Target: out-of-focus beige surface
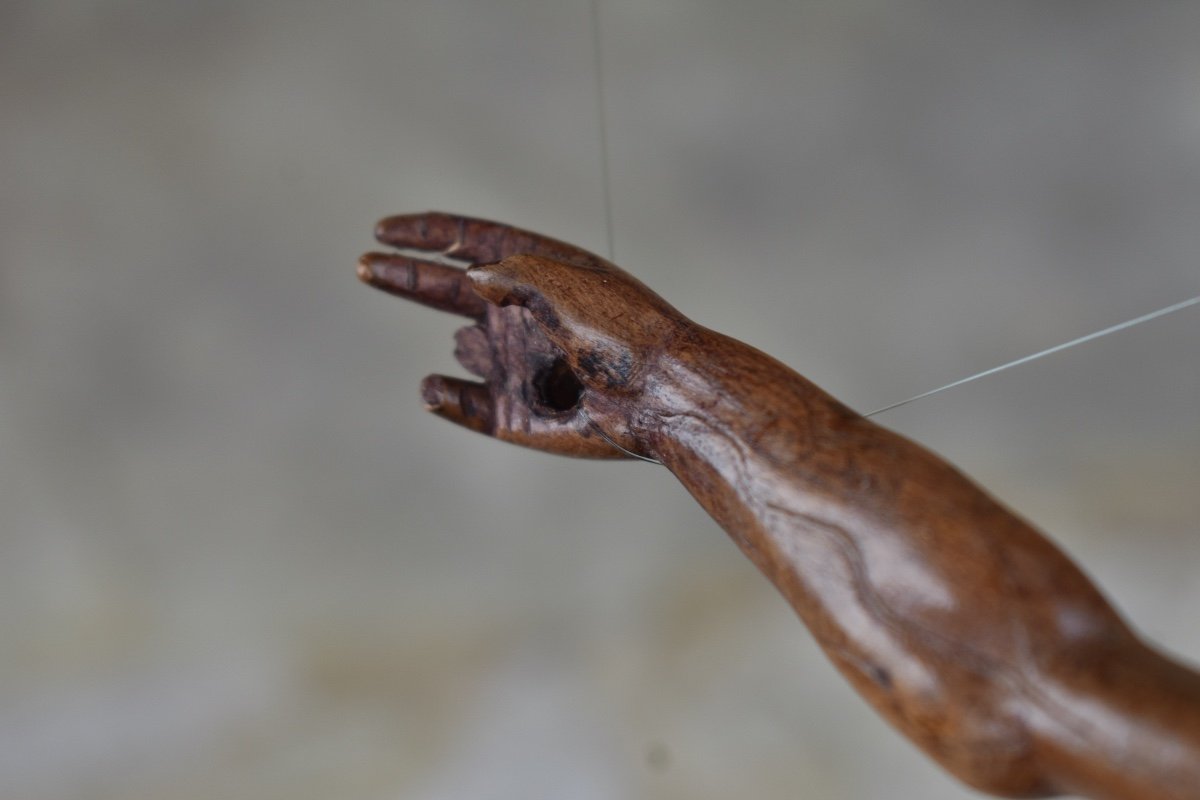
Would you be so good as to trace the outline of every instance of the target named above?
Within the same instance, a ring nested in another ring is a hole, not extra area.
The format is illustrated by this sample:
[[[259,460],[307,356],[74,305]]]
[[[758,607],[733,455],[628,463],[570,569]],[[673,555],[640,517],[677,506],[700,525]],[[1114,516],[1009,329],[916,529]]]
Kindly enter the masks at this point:
[[[389,3],[9,2],[0,7],[0,790],[3,800],[643,798],[972,798],[870,713],[837,676],[783,603],[665,471],[639,463],[574,463],[492,442],[422,414],[415,389],[426,372],[452,371],[452,319],[361,288],[352,270],[378,216],[435,207],[502,219],[602,250],[605,242],[589,6],[584,3],[426,1]],[[697,320],[768,350],[864,411],[1200,292],[1200,5],[1181,3],[601,2],[617,260]],[[1144,632],[1195,663],[1200,657],[1200,313],[1195,309],[895,411],[880,419],[946,455],[1061,541]]]

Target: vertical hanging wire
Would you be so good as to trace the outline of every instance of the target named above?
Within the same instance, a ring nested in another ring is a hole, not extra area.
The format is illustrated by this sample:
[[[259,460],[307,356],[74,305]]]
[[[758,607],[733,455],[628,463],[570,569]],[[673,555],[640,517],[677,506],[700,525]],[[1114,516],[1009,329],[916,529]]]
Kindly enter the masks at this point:
[[[608,260],[615,261],[615,239],[612,200],[602,41],[599,0],[589,0],[591,27],[601,178]],[[1194,297],[1023,357],[977,373],[872,411],[863,416],[870,417],[881,414],[956,387],[1006,370],[1155,319],[1180,310],[1200,304],[1200,297]],[[619,450],[636,458],[655,463],[659,462],[629,451],[614,442],[589,420],[590,425],[607,441]]]
[[[594,70],[600,157],[601,176],[607,247],[607,258],[611,261],[615,261],[614,224],[611,193],[611,189],[604,79],[602,42],[600,23],[599,0],[590,0],[591,26],[594,63]]]
[[[615,261],[614,227],[607,132],[607,121],[604,84],[603,55],[600,19],[599,0],[590,0],[592,42],[593,48],[596,101],[600,156],[601,178],[607,245],[607,258],[611,261]],[[649,463],[662,466],[662,462],[627,449],[609,437],[587,414],[581,406],[580,413],[584,415],[588,425],[604,440],[618,451],[633,458]]]

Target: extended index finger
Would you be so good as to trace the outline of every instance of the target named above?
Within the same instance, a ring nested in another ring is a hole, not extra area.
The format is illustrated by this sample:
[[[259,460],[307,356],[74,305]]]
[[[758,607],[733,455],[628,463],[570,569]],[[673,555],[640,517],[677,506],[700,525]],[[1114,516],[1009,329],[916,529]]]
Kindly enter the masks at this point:
[[[379,241],[394,247],[439,252],[448,257],[471,263],[487,263],[501,260],[515,254],[527,253],[540,255],[577,266],[593,268],[609,268],[608,262],[587,250],[531,231],[496,222],[440,212],[395,215],[384,219],[376,225],[375,235]]]

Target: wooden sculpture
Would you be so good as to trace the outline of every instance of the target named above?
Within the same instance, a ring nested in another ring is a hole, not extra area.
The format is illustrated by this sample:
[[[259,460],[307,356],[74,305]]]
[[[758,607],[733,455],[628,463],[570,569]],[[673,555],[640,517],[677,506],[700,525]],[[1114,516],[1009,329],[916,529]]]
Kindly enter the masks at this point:
[[[932,452],[860,416],[781,363],[754,348],[692,322],[619,267],[578,247],[502,224],[437,212],[386,218],[376,228],[377,239],[393,248],[433,252],[474,266],[464,269],[399,253],[369,253],[359,261],[359,276],[372,287],[476,321],[456,334],[456,357],[481,383],[433,375],[420,388],[427,409],[453,422],[505,441],[564,455],[607,458],[636,454],[657,460],[670,470],[789,601],[834,664],[876,710],[959,779],[983,791],[1015,798],[1069,793],[1114,800],[1200,799],[1200,676],[1144,643],[1075,564],[1045,537]]]

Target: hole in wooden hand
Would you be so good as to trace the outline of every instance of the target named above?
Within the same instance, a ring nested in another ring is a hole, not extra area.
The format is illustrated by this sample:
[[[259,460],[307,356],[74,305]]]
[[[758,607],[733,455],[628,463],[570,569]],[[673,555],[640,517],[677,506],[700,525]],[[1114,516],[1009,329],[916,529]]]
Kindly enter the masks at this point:
[[[583,391],[583,386],[564,360],[560,357],[534,375],[533,384],[538,404],[548,410],[558,412],[569,411],[577,406]]]

